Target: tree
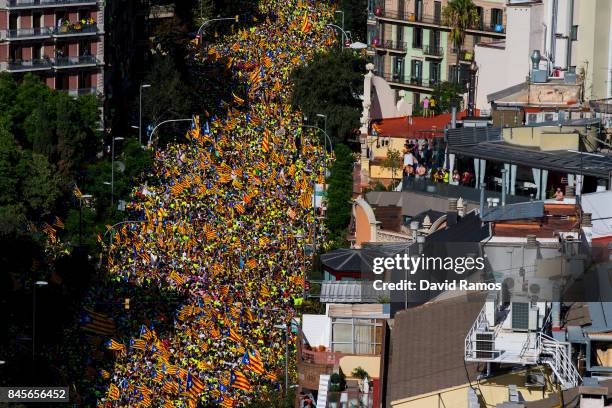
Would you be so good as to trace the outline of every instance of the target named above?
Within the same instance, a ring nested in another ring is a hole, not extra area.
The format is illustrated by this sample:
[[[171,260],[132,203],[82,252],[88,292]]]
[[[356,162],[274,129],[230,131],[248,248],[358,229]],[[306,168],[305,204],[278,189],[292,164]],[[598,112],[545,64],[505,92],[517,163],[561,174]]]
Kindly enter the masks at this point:
[[[350,220],[352,207],[351,203],[353,182],[352,174],[353,168],[353,156],[351,151],[345,144],[337,144],[334,151],[336,159],[333,164],[328,182],[327,200],[326,225],[329,231],[329,237],[331,241],[339,240],[344,241],[345,234]]]
[[[365,42],[367,34],[366,33],[366,26],[363,21],[367,21],[368,13],[367,0],[340,0],[338,10],[344,12],[344,25],[346,30],[351,32],[353,41],[358,41]],[[341,25],[341,14],[337,12],[336,21]]]
[[[402,156],[399,150],[389,148],[386,156],[382,163],[382,167],[391,171],[393,184],[395,181],[395,177],[396,173],[402,169],[403,159],[402,161]]]
[[[461,95],[463,92],[463,88],[459,83],[443,82],[436,85],[432,93],[432,98],[436,100],[435,112],[436,114],[445,113],[449,113],[452,109],[452,107],[456,107],[458,111],[461,110],[461,106],[463,102]]]
[[[306,117],[310,118],[313,124],[317,114],[325,114],[327,118],[327,128],[331,138],[336,142],[345,141],[352,137],[354,129],[358,126],[361,109],[361,102],[359,97],[363,92],[363,69],[365,62],[359,55],[352,50],[338,50],[334,49],[328,53],[317,54],[308,65],[299,67],[293,71],[294,90],[292,96],[292,105],[301,110]],[[321,121],[319,125],[323,127]]]
[[[466,30],[473,27],[479,23],[479,16],[475,5],[472,0],[451,0],[444,8],[442,12],[443,19],[443,23],[450,27],[449,39],[452,41],[453,45],[457,51],[457,59],[456,66],[460,67],[460,51],[464,43]],[[459,69],[457,69],[457,76],[456,81],[459,82]]]
[[[191,116],[191,109],[188,90],[184,84],[182,77],[172,58],[168,56],[155,56],[151,68],[145,79],[145,83],[152,84],[143,94],[143,126],[146,130],[147,124],[154,125],[169,119],[187,118]],[[143,137],[146,136],[143,130]],[[169,127],[164,130],[168,131]]]
[[[23,177],[21,181],[21,194],[24,202],[27,206],[30,219],[38,220],[50,215],[55,207],[56,202],[60,196],[60,179],[44,155],[28,152],[23,154],[21,162],[19,164],[19,171]]]

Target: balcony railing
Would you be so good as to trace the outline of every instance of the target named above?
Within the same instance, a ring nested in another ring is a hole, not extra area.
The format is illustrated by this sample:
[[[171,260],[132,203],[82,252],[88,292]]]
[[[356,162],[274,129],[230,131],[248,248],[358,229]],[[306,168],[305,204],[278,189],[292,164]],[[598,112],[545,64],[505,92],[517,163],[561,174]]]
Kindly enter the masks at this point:
[[[40,27],[36,28],[30,28],[12,29],[6,30],[6,38],[11,39],[27,38],[44,37],[48,37],[52,34],[53,28],[51,27]]]
[[[52,61],[49,59],[33,59],[29,60],[11,60],[1,65],[5,65],[7,70],[12,71],[24,71],[33,70],[50,69],[52,66]]]
[[[78,5],[87,4],[96,4],[98,0],[6,0],[0,4],[4,3],[8,8],[21,8],[40,7],[51,6],[49,7],[60,6]]]
[[[442,57],[445,50],[441,47],[428,45],[423,47],[423,53],[426,55],[438,57]]]
[[[441,16],[431,16],[422,14],[418,15],[414,13],[409,13],[397,11],[392,11],[382,10],[378,18],[388,18],[392,19],[405,21],[409,22],[422,23],[434,25],[442,25],[442,20]]]
[[[95,56],[89,55],[90,56],[66,57],[57,57],[53,62],[53,66],[58,67],[66,67],[84,65],[94,65],[98,62]]]
[[[398,20],[405,22],[419,24],[439,26],[439,27],[448,29],[449,27],[445,25],[441,15],[432,15],[420,14],[387,10],[382,10],[375,16],[378,18]],[[476,24],[469,28],[468,31],[475,31],[500,34],[505,34],[505,26],[497,22],[481,20]]]
[[[406,77],[400,74],[384,73],[383,77],[387,82],[409,86],[413,86],[431,89],[441,81],[434,79],[425,79],[418,77]]]
[[[84,24],[76,23],[74,24],[61,26],[61,27],[53,29],[53,34],[57,36],[68,35],[89,34],[98,32],[97,24],[93,23],[94,24]]]
[[[75,97],[93,94],[94,96],[97,92],[97,88],[80,88],[78,89],[62,90],[58,90],[59,92],[63,92]]]
[[[407,43],[405,42],[399,42],[388,40],[387,41],[383,41],[382,43],[375,46],[374,47],[374,48],[379,49],[384,49],[392,51],[406,52],[407,50]]]
[[[12,40],[37,38],[47,38],[53,35],[58,36],[66,36],[84,34],[94,34],[98,32],[97,24],[74,24],[69,26],[53,27],[24,28],[18,29],[12,29],[6,30],[5,38]]]
[[[461,61],[465,61],[470,62],[474,60],[474,51],[464,50],[457,50],[456,48],[452,48],[451,51],[454,54],[459,54],[459,60]]]
[[[338,364],[342,353],[338,352],[324,351],[317,351],[302,349],[302,360],[307,363],[314,364],[321,364],[334,365]]]

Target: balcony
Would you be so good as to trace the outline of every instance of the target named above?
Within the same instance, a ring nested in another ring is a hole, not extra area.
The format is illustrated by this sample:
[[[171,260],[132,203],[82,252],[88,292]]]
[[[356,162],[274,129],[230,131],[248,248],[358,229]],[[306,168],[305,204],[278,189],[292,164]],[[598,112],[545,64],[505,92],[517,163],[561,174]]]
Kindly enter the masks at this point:
[[[0,63],[0,68],[9,72],[15,72],[34,71],[47,70],[52,68],[52,61],[49,59],[39,59],[23,60],[12,60]]]
[[[15,9],[29,9],[49,7],[83,6],[84,5],[97,5],[99,1],[95,0],[0,0],[0,8]]]
[[[394,53],[398,53],[405,54],[407,51],[407,42],[399,42],[388,40],[383,42],[380,44],[372,46],[377,50],[386,51]]]
[[[97,57],[90,55],[89,56],[67,57],[58,57],[54,59],[53,63],[53,67],[57,69],[78,67],[82,67],[97,66],[98,62]]]
[[[90,24],[82,24],[78,22],[68,25],[64,25],[58,28],[53,28],[53,36],[57,38],[60,37],[68,37],[89,35],[98,33],[98,27],[96,23]]]
[[[397,74],[385,73],[381,76],[388,82],[392,84],[401,86],[405,88],[415,89],[428,91],[432,91],[435,85],[439,83],[439,80],[431,79],[425,79],[418,77],[406,77],[403,75]]]
[[[376,15],[377,19],[389,22],[428,27],[438,27],[445,30],[450,30],[450,27],[444,24],[441,15],[430,15],[410,13],[395,11],[380,10]],[[477,24],[465,31],[470,34],[482,35],[499,38],[505,38],[505,26],[496,22],[482,20]]]
[[[442,21],[441,16],[430,16],[422,14],[418,15],[414,13],[404,13],[397,11],[392,11],[382,10],[377,17],[378,19],[387,20],[393,22],[409,23],[409,24],[429,26],[442,27]]]
[[[12,40],[22,40],[41,39],[48,38],[51,36],[53,29],[52,27],[39,27],[37,28],[8,29],[4,32],[3,39]]]
[[[452,48],[451,51],[454,54],[458,54],[459,56],[459,61],[462,63],[471,63],[474,59],[474,51],[466,50],[457,50],[456,48]]]
[[[80,88],[78,89],[63,90],[59,89],[57,90],[60,92],[66,93],[71,96],[76,97],[93,94],[94,95],[98,94],[97,93],[97,89],[95,88]]]
[[[94,35],[98,33],[98,28],[97,24],[84,24],[76,23],[74,24],[58,27],[46,27],[30,28],[12,29],[4,31],[2,38],[4,40],[16,41],[17,40],[27,40],[44,39],[52,37],[52,36],[58,38],[90,35]]]
[[[443,58],[444,54],[444,49],[441,47],[428,45],[423,47],[423,54],[429,57],[438,58]]]

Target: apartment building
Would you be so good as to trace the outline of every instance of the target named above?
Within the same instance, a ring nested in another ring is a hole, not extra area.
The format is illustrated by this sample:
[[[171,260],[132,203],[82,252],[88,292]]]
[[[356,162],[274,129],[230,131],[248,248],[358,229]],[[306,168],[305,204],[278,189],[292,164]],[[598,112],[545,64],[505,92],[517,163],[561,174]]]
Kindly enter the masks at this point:
[[[612,52],[610,46],[612,42],[612,0],[579,1],[573,0],[510,0],[506,6],[507,22],[507,35],[505,40],[476,46],[475,57],[479,67],[476,107],[486,110],[490,108],[489,95],[523,83],[529,75],[534,63],[544,76],[554,80],[564,79],[566,83],[579,83],[583,85],[583,90],[578,101],[590,101],[612,97]],[[534,55],[540,55],[540,61],[532,61]]]
[[[369,0],[368,35],[369,54],[378,76],[384,77],[394,89],[406,91],[403,97],[417,107],[426,96],[430,96],[435,85],[444,81],[458,81],[465,83],[469,78],[469,67],[474,58],[474,44],[485,43],[505,38],[505,0],[474,1],[479,17],[479,22],[466,33],[463,49],[457,51],[449,37],[450,28],[443,21],[443,11],[449,0]]]
[[[0,0],[0,70],[16,74],[35,73],[51,88],[68,92],[75,96],[85,94],[104,94],[104,2],[100,0]]]

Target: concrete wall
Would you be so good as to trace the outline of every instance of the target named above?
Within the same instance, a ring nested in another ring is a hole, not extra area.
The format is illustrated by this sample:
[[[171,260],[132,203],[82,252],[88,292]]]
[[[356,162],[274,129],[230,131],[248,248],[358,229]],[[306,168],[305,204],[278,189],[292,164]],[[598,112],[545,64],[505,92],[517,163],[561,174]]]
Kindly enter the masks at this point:
[[[479,388],[484,398],[489,406],[493,406],[508,401],[508,385],[513,384],[517,384],[517,389],[523,397],[525,401],[534,401],[549,397],[553,392],[550,390],[546,390],[543,395],[542,390],[537,388],[528,388],[520,384],[525,384],[526,378],[526,372],[515,373],[498,376],[488,380],[483,380],[479,381]],[[468,391],[470,388],[470,384],[465,384],[456,387],[450,388],[436,392],[425,394],[391,402],[390,406],[393,408],[424,408],[441,407],[468,408]]]
[[[358,205],[354,205],[355,229],[355,244],[360,246],[363,242],[371,242],[374,237],[372,234],[372,227],[370,223],[369,219],[364,209]]]
[[[570,150],[578,150],[580,138],[578,132],[585,133],[584,127],[578,127],[564,126],[560,131],[558,127],[552,126],[548,126],[544,127],[540,126],[538,127],[524,127],[504,128],[502,134],[505,142],[515,145],[538,148],[543,151]],[[594,147],[595,144],[596,130],[591,129],[587,136],[587,138]]]

